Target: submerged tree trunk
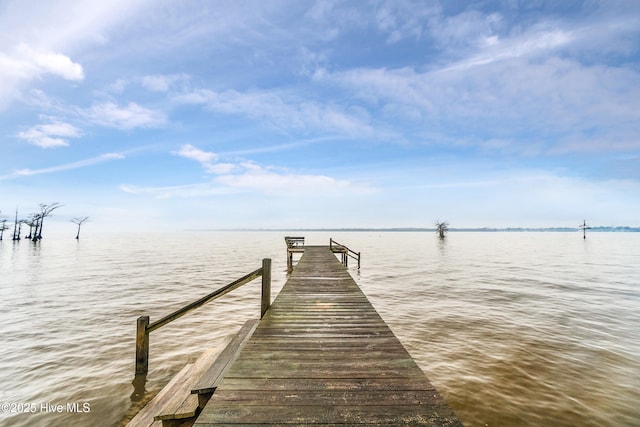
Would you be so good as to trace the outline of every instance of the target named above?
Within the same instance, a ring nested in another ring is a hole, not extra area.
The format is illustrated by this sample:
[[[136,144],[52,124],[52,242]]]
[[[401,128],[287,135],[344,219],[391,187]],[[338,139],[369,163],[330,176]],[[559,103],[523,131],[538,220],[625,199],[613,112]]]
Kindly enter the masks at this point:
[[[81,227],[82,224],[87,221],[89,217],[85,217],[81,218],[74,218],[70,221],[78,225],[77,234],[75,238],[79,240],[80,231]]]
[[[8,229],[8,228],[6,225],[6,220],[4,220],[3,220],[1,225],[0,223],[0,241],[4,239],[3,238],[4,231]]]
[[[438,235],[440,239],[444,239],[446,236],[447,231],[448,233],[448,223],[446,222],[441,222],[437,221],[435,225],[436,225],[436,232]]]
[[[34,230],[32,238],[32,241],[35,242],[38,240],[38,234],[40,223],[40,218],[38,217],[34,225]]]
[[[16,241],[20,240],[20,236],[21,230],[20,224],[18,220],[18,209],[16,209],[15,220],[14,225],[13,240]]]
[[[44,204],[40,204],[41,213],[39,215],[39,230],[36,226],[36,232],[32,240],[35,241],[42,239],[42,233],[44,218],[50,215],[53,211],[61,206],[61,204],[56,202],[49,205]]]

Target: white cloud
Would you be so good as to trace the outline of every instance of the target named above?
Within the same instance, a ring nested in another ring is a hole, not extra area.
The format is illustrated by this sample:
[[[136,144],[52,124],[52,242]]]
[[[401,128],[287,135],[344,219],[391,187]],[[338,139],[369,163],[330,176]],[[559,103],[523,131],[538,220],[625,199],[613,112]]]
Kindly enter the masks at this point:
[[[142,86],[151,91],[162,92],[167,92],[171,87],[175,83],[181,81],[187,80],[188,76],[184,74],[173,74],[171,75],[150,75],[142,77]]]
[[[106,153],[101,155],[94,157],[73,162],[39,169],[20,169],[13,172],[12,174],[4,176],[0,176],[0,180],[5,180],[20,177],[38,175],[73,170],[113,160],[125,159],[125,155],[118,153]]]
[[[476,54],[470,57],[446,67],[442,71],[461,69],[466,69],[489,64],[498,61],[507,60],[513,58],[525,57],[543,55],[548,55],[552,51],[567,45],[573,41],[574,37],[571,33],[557,29],[555,30],[545,30],[522,36],[508,39],[501,39],[496,36],[487,37],[483,41],[482,49]]]
[[[181,147],[178,151],[174,152],[176,155],[190,159],[195,160],[200,163],[204,164],[208,164],[213,161],[217,160],[217,155],[212,152],[207,152],[197,148],[190,144],[186,144]]]
[[[488,142],[500,140],[502,144],[493,146],[502,151],[549,153],[640,148],[640,114],[636,100],[640,98],[640,73],[630,69],[603,65],[584,65],[574,60],[555,58],[530,60],[525,57],[515,57],[498,61],[488,61],[470,72],[464,67],[449,67],[437,70],[421,71],[411,68],[389,69],[354,69],[342,72],[319,72],[314,77],[319,83],[339,85],[365,103],[370,110],[380,112],[379,120],[407,124],[406,129],[417,129],[422,133],[411,135],[414,140],[422,135],[425,140],[439,143],[453,139],[490,148]]]
[[[112,102],[104,102],[99,104],[95,104],[90,108],[85,110],[81,110],[80,114],[94,123],[101,125],[125,130],[137,128],[155,128],[164,126],[167,120],[166,116],[163,112],[146,108],[141,106],[134,102],[131,102],[125,106],[120,106]]]
[[[74,62],[67,56],[62,54],[51,52],[32,52],[33,63],[43,72],[54,74],[69,80],[84,80],[84,74],[83,67],[79,64]]]
[[[207,183],[182,186],[158,187],[140,187],[128,185],[121,189],[127,192],[135,194],[152,194],[157,197],[192,196],[199,196],[215,194],[224,194],[249,191],[267,194],[316,193],[337,193],[343,191],[351,192],[358,191],[372,191],[366,186],[357,187],[345,180],[339,180],[325,175],[297,174],[273,167],[263,166],[251,161],[215,163],[219,157],[215,153],[202,150],[190,144],[186,144],[172,154],[196,161],[209,173],[214,175],[213,179]]]
[[[172,154],[189,159],[194,160],[199,163],[205,170],[208,173],[219,175],[220,174],[226,174],[238,169],[238,165],[231,163],[215,163],[219,157],[216,153],[202,150],[190,144],[183,145],[178,151],[171,152]]]
[[[24,86],[33,80],[41,78],[46,75],[51,75],[72,81],[79,81],[84,79],[83,67],[78,63],[72,61],[70,57],[61,53],[48,50],[36,50],[23,43],[13,47],[7,47],[5,51],[0,50],[0,94],[0,111],[6,108],[14,100],[19,97]],[[0,49],[4,46],[0,42]]]
[[[205,165],[205,169],[209,172],[215,174],[227,174],[237,169],[237,165],[232,163],[218,163],[212,164]]]
[[[292,193],[304,193],[311,192],[315,194],[331,192],[349,188],[349,181],[339,180],[323,175],[300,174],[288,173],[280,173],[270,168],[266,168],[252,162],[244,162],[238,166],[244,171],[240,173],[220,175],[214,179],[215,182],[224,186],[237,189],[257,191],[269,194],[272,193],[287,194]]]
[[[14,101],[20,98],[23,92],[32,89],[31,85],[47,75],[59,77],[76,83],[84,79],[85,73],[83,66],[74,59],[83,49],[101,47],[109,40],[108,35],[116,26],[122,26],[148,3],[148,0],[116,0],[105,2],[61,0],[43,2],[15,1],[10,0],[2,3],[0,17],[0,82],[0,110],[4,110]]]
[[[51,123],[38,125],[31,128],[23,132],[19,132],[17,136],[31,144],[43,148],[63,147],[69,145],[68,138],[77,138],[82,134],[77,128],[70,124],[56,121]]]
[[[342,133],[354,137],[371,137],[376,134],[366,111],[356,107],[345,107],[335,104],[309,100],[282,94],[275,91],[257,91],[241,92],[234,90],[229,90],[217,92],[206,89],[201,89],[174,96],[174,101],[180,103],[205,105],[208,109],[221,113],[242,115],[257,121],[268,124],[280,129],[300,131],[319,130]]]
[[[127,184],[120,187],[122,191],[137,195],[150,195],[157,198],[190,197],[205,197],[250,192],[255,192],[259,194],[288,196],[316,194],[337,195],[351,194],[371,190],[364,187],[359,188],[352,185],[347,181],[339,180],[323,175],[299,174],[278,172],[271,168],[267,168],[251,162],[240,163],[231,168],[235,173],[221,170],[222,174],[215,176],[212,181],[201,183],[173,186],[145,187]]]
[[[69,56],[56,52],[44,50],[37,50],[23,43],[15,47],[9,54],[5,53],[0,53],[0,75],[9,78],[13,77],[22,80],[27,80],[40,77],[45,74],[52,74],[65,79],[76,81],[84,79],[84,73],[83,68],[80,64],[73,62]]]
[[[183,145],[178,151],[171,152],[172,154],[189,159],[194,160],[200,164],[207,172],[216,174],[221,173],[225,173],[231,170],[236,166],[224,163],[220,164],[213,163],[218,160],[218,155],[215,153],[202,150],[190,144]]]

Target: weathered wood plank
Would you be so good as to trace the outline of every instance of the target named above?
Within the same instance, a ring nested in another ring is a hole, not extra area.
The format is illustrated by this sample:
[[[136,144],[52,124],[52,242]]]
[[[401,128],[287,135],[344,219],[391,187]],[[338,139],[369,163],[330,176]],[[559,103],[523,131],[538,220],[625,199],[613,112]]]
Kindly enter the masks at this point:
[[[316,390],[298,390],[293,392],[288,390],[272,391],[265,396],[263,390],[225,390],[224,392],[216,394],[212,397],[217,405],[226,402],[240,401],[245,405],[273,405],[277,406],[284,405],[288,406],[347,405],[365,406],[390,405],[409,405],[438,404],[441,398],[434,390],[388,390],[384,391],[360,390],[331,390],[320,393]]]
[[[456,417],[397,338],[375,310],[333,253],[326,247],[305,247],[305,252],[282,290],[235,361],[227,371],[212,397],[196,421],[195,427],[223,425],[347,424],[461,426]]]
[[[193,365],[187,378],[179,378],[179,386],[173,391],[170,399],[160,408],[155,416],[155,420],[182,420],[195,417],[199,412],[200,407],[197,396],[191,394],[191,388],[197,380],[206,370],[220,355],[231,340],[231,336],[228,336],[215,348],[208,349],[199,357]]]
[[[216,360],[202,375],[192,387],[191,394],[205,394],[212,393],[216,388],[227,370],[238,356],[238,352],[242,348],[257,326],[259,320],[248,320],[233,337],[228,344],[222,351]]]
[[[376,425],[380,424],[395,425],[461,426],[449,408],[440,404],[428,405],[367,406],[347,405],[311,405],[307,406],[263,405],[246,405],[230,403],[216,405],[216,412],[203,412],[195,425],[200,426],[207,425],[263,422],[268,419],[270,424],[291,424],[295,425],[308,424],[353,424]]]
[[[298,391],[303,390],[319,392],[330,390],[375,391],[423,390],[437,392],[431,384],[425,384],[422,378],[413,379],[399,378],[384,378],[377,377],[373,378],[358,379],[348,378],[326,378],[316,379],[312,378],[298,379],[272,378],[268,379],[248,378],[225,378],[225,390],[259,390],[268,394],[274,391]]]

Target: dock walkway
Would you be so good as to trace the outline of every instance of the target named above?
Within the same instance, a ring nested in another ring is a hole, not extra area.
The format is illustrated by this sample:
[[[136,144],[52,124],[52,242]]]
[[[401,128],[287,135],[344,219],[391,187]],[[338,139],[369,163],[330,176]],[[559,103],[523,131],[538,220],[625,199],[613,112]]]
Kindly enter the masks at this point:
[[[330,424],[461,426],[460,422],[362,292],[346,269],[327,246],[305,246],[303,255],[283,288],[245,345],[195,422],[196,427],[227,425],[273,425]]]

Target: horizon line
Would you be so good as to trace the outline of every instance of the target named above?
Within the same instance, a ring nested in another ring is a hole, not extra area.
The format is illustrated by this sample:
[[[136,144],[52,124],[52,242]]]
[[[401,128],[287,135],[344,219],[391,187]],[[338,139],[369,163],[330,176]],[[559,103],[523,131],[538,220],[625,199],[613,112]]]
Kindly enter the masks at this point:
[[[317,227],[303,228],[305,227],[277,228],[256,228],[252,227],[242,228],[235,227],[233,228],[223,228],[185,229],[184,231],[258,231],[272,232],[301,231],[315,232],[322,231],[331,231],[342,232],[346,231],[357,232],[435,232],[437,228],[421,227],[328,227],[327,228]],[[458,227],[449,229],[450,232],[541,232],[547,231],[552,232],[569,232],[582,231],[581,227]],[[594,226],[587,229],[594,232],[640,232],[640,227],[624,226]]]

